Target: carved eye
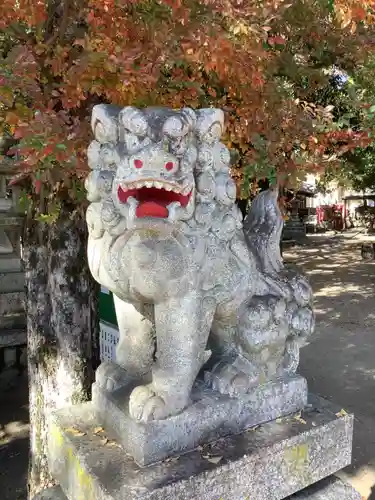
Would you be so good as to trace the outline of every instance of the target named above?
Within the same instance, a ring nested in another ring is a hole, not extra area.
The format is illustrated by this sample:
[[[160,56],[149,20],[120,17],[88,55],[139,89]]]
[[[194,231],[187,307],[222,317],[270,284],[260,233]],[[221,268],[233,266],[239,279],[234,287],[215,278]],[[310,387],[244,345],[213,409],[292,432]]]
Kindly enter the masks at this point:
[[[168,171],[171,171],[174,167],[174,163],[170,161],[171,162],[167,162],[165,165],[165,169]]]
[[[143,167],[143,162],[141,160],[137,159],[135,161],[134,159],[134,164],[135,168],[139,169]]]

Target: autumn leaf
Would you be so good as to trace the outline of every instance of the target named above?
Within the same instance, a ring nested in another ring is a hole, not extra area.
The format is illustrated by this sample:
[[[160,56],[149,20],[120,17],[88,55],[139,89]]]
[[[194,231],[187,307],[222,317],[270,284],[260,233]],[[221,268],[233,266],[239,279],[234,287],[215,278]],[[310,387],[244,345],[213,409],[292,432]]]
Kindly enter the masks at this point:
[[[42,184],[40,180],[35,180],[34,183],[34,189],[36,194],[39,194],[40,193]]]
[[[349,415],[348,414],[345,409],[341,409],[340,412],[336,413],[336,417],[339,418],[345,417]]]
[[[237,2],[185,2],[169,0],[164,2],[132,2],[126,7],[122,1],[89,2],[83,11],[79,2],[71,2],[65,24],[47,9],[45,2],[21,2],[17,9],[11,0],[3,0],[0,5],[0,26],[4,35],[0,42],[3,56],[0,66],[0,124],[19,141],[17,155],[29,181],[28,194],[40,200],[32,180],[52,165],[60,174],[43,179],[43,194],[67,201],[64,186],[72,179],[80,182],[88,169],[85,151],[91,135],[88,117],[94,104],[102,102],[124,105],[186,107],[219,107],[225,110],[227,131],[225,140],[231,147],[236,168],[237,185],[247,183],[247,194],[257,191],[256,179],[272,168],[276,173],[293,172],[297,167],[304,172],[327,168],[346,152],[368,145],[371,140],[373,125],[366,123],[356,135],[338,122],[336,107],[328,110],[318,103],[330,77],[323,72],[334,66],[345,69],[357,87],[355,68],[363,67],[375,54],[372,33],[374,25],[372,2],[365,0],[338,0],[329,3],[303,1],[282,3],[271,0],[246,2],[240,6]],[[253,135],[264,138],[260,148],[253,144]],[[368,64],[368,82],[374,81],[373,66]],[[73,198],[74,203],[81,205],[81,199]],[[70,163],[72,156],[75,164],[73,169]],[[59,176],[60,184],[53,180]]]
[[[203,455],[203,458],[207,460],[209,462],[216,465],[217,464],[221,461],[223,457],[221,456],[217,456]]]
[[[86,433],[81,431],[78,429],[74,427],[70,427],[66,429],[65,428],[65,432],[71,434],[76,437],[82,437],[86,435]]]
[[[302,424],[305,425],[307,424],[306,420],[301,417],[301,415],[296,415],[295,417],[294,415],[294,420],[298,421],[297,422]]]

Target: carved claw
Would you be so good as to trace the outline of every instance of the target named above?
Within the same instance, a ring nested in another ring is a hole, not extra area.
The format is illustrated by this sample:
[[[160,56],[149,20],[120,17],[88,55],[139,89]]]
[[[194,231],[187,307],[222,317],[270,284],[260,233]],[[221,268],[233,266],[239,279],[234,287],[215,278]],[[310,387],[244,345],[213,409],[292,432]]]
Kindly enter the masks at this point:
[[[251,388],[262,383],[261,376],[258,370],[254,369],[254,373],[251,375],[244,372],[237,367],[230,363],[222,362],[215,366],[211,373],[207,372],[205,374],[205,380],[212,388],[222,394],[226,394],[232,397],[236,397],[248,393]]]
[[[129,403],[129,412],[131,417],[137,421],[145,423],[155,420],[161,420],[178,413],[186,406],[184,405],[179,405],[174,400],[174,404],[169,404],[159,395],[156,392],[151,385],[140,386],[136,387],[131,393]]]
[[[108,392],[113,392],[121,387],[126,386],[130,382],[130,378],[126,371],[116,364],[111,362],[103,362],[98,368],[95,376],[97,385]]]

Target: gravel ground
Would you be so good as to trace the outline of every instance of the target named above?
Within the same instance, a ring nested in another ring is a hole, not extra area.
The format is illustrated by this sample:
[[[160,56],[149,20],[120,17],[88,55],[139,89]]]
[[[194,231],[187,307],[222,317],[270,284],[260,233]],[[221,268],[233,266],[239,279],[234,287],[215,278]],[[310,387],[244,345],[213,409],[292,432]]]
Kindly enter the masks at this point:
[[[309,274],[316,298],[317,329],[309,344],[301,352],[301,372],[307,377],[311,391],[337,403],[347,410],[355,413],[355,432],[352,464],[343,474],[361,493],[366,500],[375,500],[375,331],[374,327],[375,313],[374,286],[375,262],[362,262],[360,255],[360,243],[351,234],[343,236],[310,236],[306,245],[287,250],[284,254],[284,260],[297,263]],[[1,500],[26,500],[25,480],[27,472],[28,444],[27,379],[23,376],[5,380],[0,377],[0,494]]]

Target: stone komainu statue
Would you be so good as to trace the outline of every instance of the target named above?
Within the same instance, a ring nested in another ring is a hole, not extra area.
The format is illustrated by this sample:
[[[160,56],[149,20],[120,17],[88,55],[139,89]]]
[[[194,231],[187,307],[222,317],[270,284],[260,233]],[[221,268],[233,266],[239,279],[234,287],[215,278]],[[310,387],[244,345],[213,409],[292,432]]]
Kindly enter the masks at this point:
[[[212,389],[236,397],[267,381],[293,374],[298,366],[300,346],[314,328],[311,289],[305,277],[283,267],[279,246],[283,222],[277,203],[277,193],[272,190],[265,191],[256,198],[244,223],[235,202],[236,188],[229,175],[230,151],[219,141],[223,131],[223,112],[217,109],[183,110],[120,108],[108,105],[98,105],[92,111],[92,127],[95,137],[88,150],[88,159],[91,172],[85,183],[90,204],[86,214],[89,231],[88,254],[90,268],[95,279],[113,292],[120,334],[116,363],[102,363],[97,372],[97,383],[105,390],[112,391],[135,380],[143,381],[130,393],[129,414],[136,420],[145,422],[155,419],[163,419],[180,412],[187,406],[193,385],[200,371]]]

